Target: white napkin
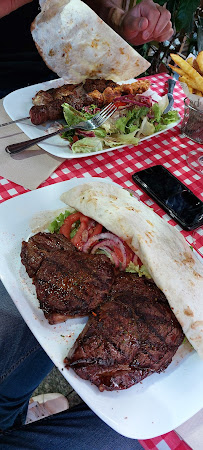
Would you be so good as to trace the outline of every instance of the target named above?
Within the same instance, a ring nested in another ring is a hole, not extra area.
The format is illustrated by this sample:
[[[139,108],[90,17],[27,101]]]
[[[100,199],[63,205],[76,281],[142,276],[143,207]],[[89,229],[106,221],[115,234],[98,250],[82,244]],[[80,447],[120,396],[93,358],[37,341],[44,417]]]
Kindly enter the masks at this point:
[[[175,430],[180,437],[194,450],[203,450],[203,409],[200,410],[200,411],[187,421],[180,426],[175,429]]]

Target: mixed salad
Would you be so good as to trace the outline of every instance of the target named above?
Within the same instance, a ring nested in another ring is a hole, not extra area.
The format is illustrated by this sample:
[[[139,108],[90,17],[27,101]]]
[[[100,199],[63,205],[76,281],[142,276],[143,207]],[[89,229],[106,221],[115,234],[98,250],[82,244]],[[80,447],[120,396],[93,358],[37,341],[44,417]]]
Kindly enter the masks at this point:
[[[105,229],[101,224],[77,211],[71,212],[67,210],[56,217],[54,221],[50,224],[48,228],[51,233],[58,233],[62,234],[81,252],[95,254],[105,254],[118,269],[132,273],[136,273],[140,276],[144,276],[148,278],[151,278],[146,268],[138,257],[122,239]]]
[[[177,110],[172,110],[165,114],[163,112],[168,104],[168,100],[167,95],[163,96],[158,102],[154,101],[150,96],[139,94],[134,95],[130,94],[115,99],[114,103],[117,107],[117,111],[100,127],[93,131],[86,131],[78,129],[69,131],[65,130],[61,136],[65,139],[69,140],[73,153],[87,153],[99,151],[109,147],[116,147],[124,145],[137,145],[140,139],[146,136],[149,136],[155,133],[163,130],[170,124],[178,121],[179,117]],[[64,117],[68,126],[75,125],[80,122],[91,118],[101,110],[96,105],[84,106],[80,112],[73,108],[67,103],[63,103],[63,109]]]

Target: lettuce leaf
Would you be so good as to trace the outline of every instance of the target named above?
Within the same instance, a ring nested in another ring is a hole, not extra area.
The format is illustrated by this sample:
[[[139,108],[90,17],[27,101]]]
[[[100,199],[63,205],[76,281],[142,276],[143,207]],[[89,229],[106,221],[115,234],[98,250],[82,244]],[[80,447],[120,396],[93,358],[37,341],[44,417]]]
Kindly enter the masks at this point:
[[[133,133],[125,134],[114,134],[110,136],[106,136],[104,139],[104,142],[106,146],[113,147],[126,144],[127,145],[137,145],[139,141],[140,140],[136,137],[135,136],[135,132],[131,132]]]
[[[162,114],[161,110],[158,104],[156,103],[154,103],[152,107],[152,111],[154,115],[154,121],[158,122],[159,123],[161,118],[161,114]]]
[[[88,113],[82,113],[78,111],[71,106],[67,103],[63,103],[65,104],[62,104],[64,117],[66,122],[68,126],[76,125],[78,123],[82,121],[84,121],[94,116],[92,114],[92,116]]]
[[[179,117],[178,112],[177,110],[170,110],[168,113],[163,115],[162,118],[162,123],[167,126],[168,125],[171,123],[178,121]]]
[[[137,273],[139,277],[145,276],[146,278],[151,279],[151,277],[145,265],[141,265],[141,266],[133,264],[132,260],[124,271],[132,273]]]
[[[59,216],[58,216],[49,224],[48,229],[51,233],[55,233],[54,232],[58,233],[60,229],[63,224],[65,219],[75,211],[69,212],[71,211],[66,210],[64,213],[60,213]]]
[[[96,137],[86,137],[75,142],[72,146],[72,152],[75,153],[90,153],[98,151],[100,151],[103,149],[102,140]]]
[[[164,111],[165,110],[169,103],[168,97],[166,93],[165,95],[161,97],[162,98],[158,101],[158,105],[160,109],[162,115]]]
[[[144,118],[141,125],[140,129],[137,135],[138,138],[142,136],[149,136],[155,132],[155,128],[153,124],[153,123],[150,122],[147,117],[144,117]]]
[[[125,115],[121,116],[118,120],[117,118],[115,125],[117,130],[122,134],[129,134],[133,132],[138,131],[139,127],[144,116],[145,117],[149,110],[149,108],[145,107],[137,107],[131,110],[128,110]]]

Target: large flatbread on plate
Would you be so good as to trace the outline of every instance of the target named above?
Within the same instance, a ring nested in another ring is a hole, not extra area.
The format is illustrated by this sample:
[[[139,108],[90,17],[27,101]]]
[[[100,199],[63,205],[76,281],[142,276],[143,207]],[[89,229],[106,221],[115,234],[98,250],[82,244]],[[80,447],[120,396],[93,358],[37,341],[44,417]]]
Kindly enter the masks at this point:
[[[178,231],[161,218],[150,208],[137,199],[128,191],[118,186],[103,183],[92,182],[92,183],[80,185],[63,194],[60,199],[77,210],[101,223],[106,229],[114,233],[124,240],[139,257],[148,270],[157,286],[163,291],[186,336],[199,355],[203,359],[203,265]]]
[[[151,65],[112,29],[90,8],[86,4],[79,0],[46,0],[41,3],[41,11],[32,23],[31,30],[33,38],[40,54],[44,60],[48,67],[69,83],[79,83],[88,78],[98,78],[111,79],[115,81],[127,80],[137,76],[145,71]]]

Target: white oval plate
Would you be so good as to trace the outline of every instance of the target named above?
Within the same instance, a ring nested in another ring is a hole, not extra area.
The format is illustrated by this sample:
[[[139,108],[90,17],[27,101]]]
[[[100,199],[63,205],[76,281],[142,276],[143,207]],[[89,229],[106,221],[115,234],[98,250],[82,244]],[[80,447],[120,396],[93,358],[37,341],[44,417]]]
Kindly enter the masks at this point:
[[[203,407],[203,362],[195,351],[186,343],[181,345],[168,368],[160,374],[153,374],[138,384],[126,390],[101,393],[96,387],[78,377],[73,370],[66,370],[63,361],[73,343],[84,326],[86,319],[72,319],[57,325],[49,325],[40,309],[32,282],[21,263],[20,255],[22,240],[28,238],[32,231],[30,224],[35,214],[42,214],[46,216],[46,211],[54,211],[65,206],[60,200],[61,194],[75,186],[90,181],[112,182],[107,179],[99,178],[75,178],[70,180],[29,192],[9,200],[0,205],[0,231],[1,235],[0,246],[0,274],[2,281],[25,321],[43,348],[73,388],[86,403],[102,420],[119,433],[130,438],[147,439],[164,434],[174,429],[190,418]]]
[[[63,79],[58,79],[26,87],[12,92],[5,97],[3,101],[4,109],[11,118],[13,120],[29,116],[29,109],[33,106],[32,99],[39,90],[45,90],[63,85],[64,83]],[[55,156],[68,159],[78,158],[91,156],[112,151],[126,146],[128,144],[116,147],[104,149],[103,150],[91,153],[73,153],[70,146],[67,141],[57,136],[56,136],[46,141],[38,144],[42,149]],[[30,119],[15,124],[31,139],[39,137],[44,135],[46,129],[53,125],[53,122],[46,122],[46,124],[37,126],[30,123]],[[165,132],[169,129],[175,127],[181,120],[180,116],[178,121],[171,124],[164,130],[141,139],[140,142],[145,140],[150,139],[154,136]],[[157,93],[149,89],[146,95],[151,95],[154,100],[158,101],[160,97]],[[136,81],[133,79],[131,80],[125,81],[125,83],[131,83]]]

